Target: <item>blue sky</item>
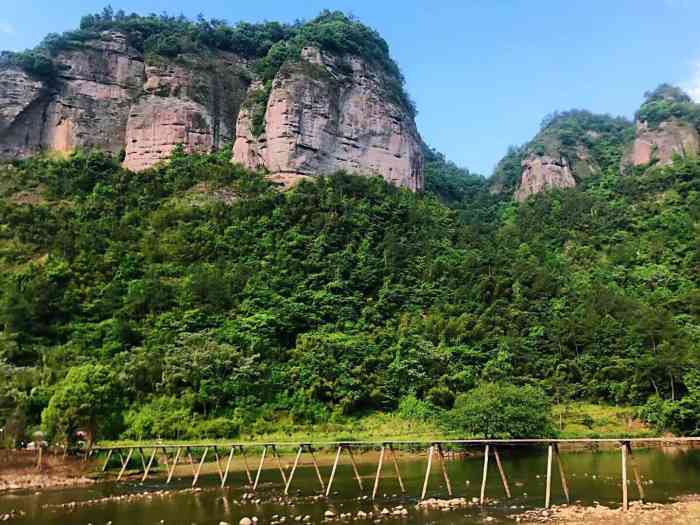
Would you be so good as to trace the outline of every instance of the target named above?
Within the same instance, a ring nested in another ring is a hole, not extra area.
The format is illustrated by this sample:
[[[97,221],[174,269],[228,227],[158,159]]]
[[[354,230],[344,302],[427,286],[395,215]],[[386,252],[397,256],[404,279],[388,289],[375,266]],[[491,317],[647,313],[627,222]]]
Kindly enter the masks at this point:
[[[261,0],[212,0],[196,2],[189,0],[113,0],[112,7],[141,13],[158,12],[222,18],[231,22],[267,20],[292,21],[299,18],[311,18],[324,8],[337,9],[352,13],[384,35],[406,78],[408,91],[418,105],[418,126],[425,140],[459,164],[479,173],[489,174],[509,145],[523,143],[535,134],[543,117],[551,111],[579,108],[631,117],[640,103],[644,92],[665,81],[680,84],[700,99],[700,40],[697,29],[700,18],[700,0],[480,0],[419,1],[415,0],[307,0],[300,2]],[[109,2],[104,0],[0,0],[0,49],[22,49],[36,45],[47,32],[59,32],[76,27],[82,14],[101,10]]]

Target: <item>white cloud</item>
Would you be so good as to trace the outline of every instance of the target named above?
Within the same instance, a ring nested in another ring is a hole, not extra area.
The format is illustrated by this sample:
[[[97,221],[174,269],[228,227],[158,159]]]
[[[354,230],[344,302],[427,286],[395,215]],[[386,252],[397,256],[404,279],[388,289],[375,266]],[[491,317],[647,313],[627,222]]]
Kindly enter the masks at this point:
[[[10,24],[5,22],[0,21],[0,34],[4,34],[6,35],[13,34],[15,31],[14,27]]]
[[[680,86],[697,102],[700,102],[700,58],[692,64],[692,70],[690,78]]]

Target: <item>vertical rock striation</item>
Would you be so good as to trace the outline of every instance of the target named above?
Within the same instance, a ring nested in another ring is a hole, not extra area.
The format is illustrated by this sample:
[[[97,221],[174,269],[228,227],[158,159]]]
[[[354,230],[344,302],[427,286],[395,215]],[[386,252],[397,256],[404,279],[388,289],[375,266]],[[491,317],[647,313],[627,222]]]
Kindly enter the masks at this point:
[[[128,37],[117,31],[104,31],[91,39],[71,42],[52,57],[57,73],[49,79],[35,78],[14,65],[0,65],[0,159],[20,158],[45,150],[67,152],[80,148],[99,148],[124,157],[124,166],[137,172],[169,157],[173,149],[181,143],[187,152],[206,152],[233,142],[233,160],[252,168],[261,168],[283,183],[292,183],[302,177],[326,174],[339,170],[368,175],[379,175],[391,183],[418,192],[423,186],[421,142],[411,109],[401,95],[400,85],[379,66],[353,55],[331,54],[310,46],[303,49],[300,57],[287,59],[267,87],[255,81],[254,65],[232,53],[214,50],[195,55],[179,55],[177,60],[150,57],[147,62],[142,53],[131,46]]]
[[[520,184],[515,194],[515,199],[520,202],[524,201],[531,195],[543,192],[549,189],[556,188],[566,188],[575,187],[576,183],[568,162],[564,157],[555,158],[547,155],[541,156],[530,154],[522,162],[522,171]]]
[[[673,160],[674,156],[687,156],[700,154],[700,136],[695,128],[689,124],[676,119],[661,122],[658,126],[650,127],[647,122],[637,120],[635,138],[622,161],[623,169],[626,165],[639,166],[655,162],[661,165],[669,165]]]
[[[284,64],[272,82],[266,103],[262,84],[253,84],[249,101],[239,113],[233,159],[251,168],[264,168],[283,183],[289,184],[302,177],[342,170],[354,173],[375,174],[396,185],[419,191],[423,186],[420,139],[410,110],[392,98],[388,79],[377,69],[358,57],[338,57],[308,46],[302,51],[301,60]],[[265,108],[258,107],[261,98]]]
[[[15,66],[0,66],[0,157],[6,159],[21,158],[44,150],[66,152],[81,148],[99,148],[125,157],[124,166],[134,170],[144,169],[168,157],[175,145],[182,144],[186,151],[206,152],[233,141],[235,120],[249,84],[245,62],[233,54],[221,52],[207,57],[179,57],[177,65],[163,61],[145,66],[143,54],[130,47],[125,34],[105,30],[99,37],[77,43],[60,52],[53,58],[58,74],[50,81],[33,77]]]

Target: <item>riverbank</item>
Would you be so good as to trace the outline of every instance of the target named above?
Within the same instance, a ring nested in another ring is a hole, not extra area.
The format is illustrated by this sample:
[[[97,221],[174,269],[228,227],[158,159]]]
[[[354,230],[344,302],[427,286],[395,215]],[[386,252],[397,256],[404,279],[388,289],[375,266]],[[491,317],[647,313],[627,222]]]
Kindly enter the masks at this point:
[[[42,471],[38,471],[34,468],[3,468],[0,474],[0,495],[5,492],[17,490],[76,487],[93,484],[97,481],[89,476],[80,468],[73,466],[60,467],[50,468]]]
[[[600,505],[585,507],[577,505],[568,505],[556,506],[548,510],[534,510],[514,516],[516,522],[527,525],[546,523],[556,525],[692,525],[700,523],[700,495],[690,495],[679,498],[676,502],[665,504],[632,502],[628,511],[624,512],[619,508],[615,509]]]
[[[206,437],[190,440],[163,440],[173,444],[214,444],[234,441],[241,442],[275,443],[292,442],[369,441],[373,440],[402,441],[416,440],[421,441],[475,438],[484,438],[482,435],[466,435],[460,432],[446,432],[438,419],[432,420],[407,419],[396,413],[377,412],[358,417],[345,417],[329,422],[317,424],[295,424],[291,419],[283,417],[273,421],[260,421],[246,427],[236,439],[213,440]],[[650,437],[658,434],[635,418],[636,408],[576,402],[553,407],[552,419],[561,438]],[[139,442],[128,440],[100,442],[101,446],[129,445]]]

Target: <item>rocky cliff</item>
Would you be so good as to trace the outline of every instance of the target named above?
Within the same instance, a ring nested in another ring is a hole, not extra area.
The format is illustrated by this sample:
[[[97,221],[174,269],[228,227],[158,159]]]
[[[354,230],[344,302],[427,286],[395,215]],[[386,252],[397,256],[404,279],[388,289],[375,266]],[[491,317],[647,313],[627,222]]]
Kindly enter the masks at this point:
[[[650,164],[665,165],[671,164],[675,156],[691,156],[700,154],[700,105],[696,104],[687,94],[677,87],[667,84],[662,84],[654,90],[645,94],[645,100],[636,114],[635,136],[625,153],[620,166],[622,173],[629,166],[642,166]]]
[[[674,119],[662,122],[658,126],[652,127],[645,121],[637,121],[635,138],[628,150],[623,160],[623,168],[628,165],[636,166],[645,165],[653,162],[662,165],[669,165],[673,160],[674,156],[682,156],[697,155],[700,151],[700,133],[691,125],[678,119]]]
[[[50,76],[38,76],[11,62],[0,63],[0,159],[17,159],[42,151],[68,152],[80,148],[101,148],[123,157],[124,166],[137,172],[169,157],[176,145],[182,144],[187,152],[205,152],[233,143],[232,160],[253,168],[263,169],[282,182],[290,184],[302,177],[341,171],[380,175],[390,183],[417,191],[423,187],[421,141],[415,126],[412,109],[396,91],[398,72],[388,71],[379,61],[353,53],[321,50],[321,46],[295,47],[299,42],[281,43],[284,55],[271,79],[258,79],[258,65],[266,57],[247,56],[216,48],[199,48],[197,53],[180,52],[169,58],[149,52],[132,43],[143,35],[105,29],[86,38],[70,40],[50,56],[55,73]],[[351,29],[369,31],[357,22],[332,13],[334,22],[354,24]],[[370,37],[385,45],[379,36],[369,32]],[[384,48],[382,59],[393,65]]]
[[[556,188],[569,188],[576,187],[578,182],[590,176],[601,172],[619,163],[625,145],[628,141],[633,126],[626,119],[594,114],[586,111],[575,110],[554,114],[546,118],[538,134],[522,148],[512,148],[496,168],[491,185],[491,193],[511,193],[516,200],[522,202],[532,195]]]
[[[251,168],[264,168],[289,183],[301,177],[343,169],[348,172],[377,174],[396,185],[419,191],[423,186],[421,142],[412,116],[389,92],[388,81],[377,69],[358,57],[339,57],[308,46],[301,51],[301,60],[284,64],[272,82],[263,113],[263,125],[256,129],[255,112],[260,110],[254,101],[264,87],[258,84],[251,88],[251,102],[239,114],[233,158]]]
[[[125,35],[117,32],[104,31],[99,36],[63,50],[53,58],[58,74],[50,79],[35,78],[15,66],[3,66],[0,71],[0,154],[4,158],[19,158],[44,150],[66,152],[79,148],[98,148],[124,155],[124,166],[136,170],[145,168],[167,157],[176,144],[183,144],[187,151],[207,151],[233,140],[235,119],[249,83],[241,72],[244,62],[233,55],[217,54],[203,62],[183,57],[175,64],[161,63],[146,66],[143,54],[130,46]]]
[[[515,199],[521,202],[531,195],[545,191],[552,188],[560,188],[575,187],[576,183],[568,162],[566,158],[559,156],[555,158],[548,155],[539,156],[531,153],[521,163],[522,169],[520,183],[518,188],[514,195]]]

